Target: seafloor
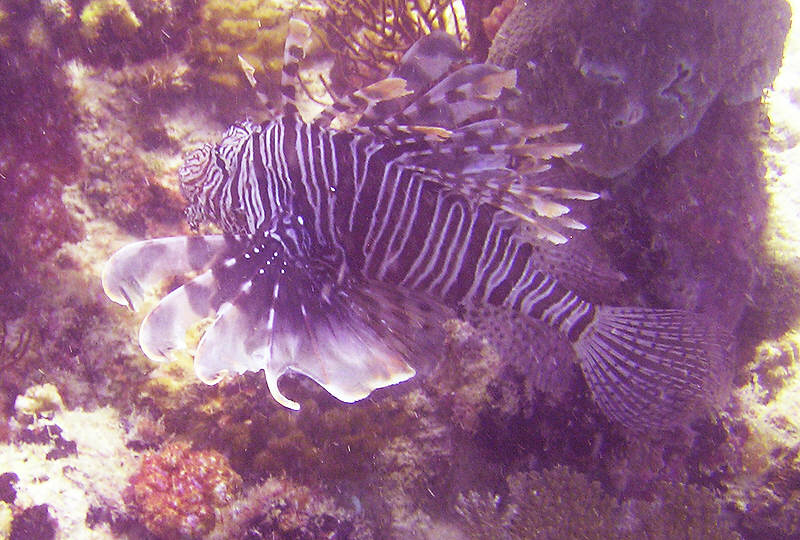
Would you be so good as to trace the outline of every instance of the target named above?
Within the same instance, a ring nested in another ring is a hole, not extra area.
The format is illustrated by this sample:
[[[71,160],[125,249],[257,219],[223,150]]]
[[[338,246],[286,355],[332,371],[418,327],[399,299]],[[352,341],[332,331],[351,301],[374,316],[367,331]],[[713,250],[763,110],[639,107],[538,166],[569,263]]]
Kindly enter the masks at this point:
[[[800,43],[785,0],[636,1],[451,1],[389,2],[381,15],[368,0],[317,2],[251,0],[0,0],[0,537],[16,539],[151,538],[547,538],[800,538]],[[312,94],[322,96],[321,73],[339,93],[385,74],[415,34],[437,26],[459,31],[473,56],[518,69],[531,114],[537,121],[570,123],[563,135],[585,145],[565,164],[574,186],[602,193],[600,201],[573,210],[590,228],[551,256],[564,269],[574,257],[592,262],[584,276],[567,273],[593,302],[696,310],[731,334],[724,378],[733,380],[731,391],[680,425],[641,433],[607,420],[593,402],[568,345],[542,328],[499,315],[442,322],[441,341],[410,382],[384,389],[355,404],[340,403],[307,379],[286,377],[281,387],[303,406],[297,413],[274,403],[260,374],[250,374],[209,387],[195,379],[190,361],[156,365],[144,358],[136,339],[142,316],[107,300],[99,280],[105,262],[115,250],[134,240],[188,233],[176,176],[183,154],[239,119],[267,119],[281,65],[287,21],[291,12],[311,22],[315,36],[303,73]]]

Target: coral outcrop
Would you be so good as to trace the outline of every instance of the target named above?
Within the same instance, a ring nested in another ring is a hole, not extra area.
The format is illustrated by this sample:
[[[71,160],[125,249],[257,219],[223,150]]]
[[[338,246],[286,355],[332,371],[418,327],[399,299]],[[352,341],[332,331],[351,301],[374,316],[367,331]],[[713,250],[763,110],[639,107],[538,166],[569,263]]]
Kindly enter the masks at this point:
[[[235,538],[249,538],[304,539],[327,538],[361,540],[374,537],[363,516],[358,510],[359,506],[357,499],[346,506],[337,504],[334,499],[322,491],[297,484],[288,479],[268,478],[262,483],[248,490],[233,503],[222,509],[221,518],[217,526],[207,538],[215,540],[225,540]]]
[[[726,489],[725,499],[742,514],[742,528],[754,537],[793,537],[800,534],[800,492],[795,481],[800,475],[800,404],[798,397],[800,393],[800,336],[795,328],[777,340],[766,340],[757,346],[754,359],[747,367],[747,381],[734,392],[735,414],[725,415],[723,425],[730,434],[730,443],[718,452],[718,468],[727,472],[719,476]]]
[[[778,72],[783,43],[789,27],[790,11],[785,0],[762,0],[744,3],[734,0],[717,0],[705,3],[676,1],[656,2],[629,0],[612,5],[591,0],[575,2],[550,0],[543,2],[519,2],[498,33],[489,54],[489,61],[519,69],[519,81],[529,97],[529,111],[540,121],[567,122],[572,126],[563,136],[583,143],[583,150],[569,159],[573,164],[601,176],[613,177],[633,167],[650,149],[664,155],[695,130],[706,111],[717,97],[732,105],[758,99]]]
[[[229,89],[240,89],[248,87],[239,56],[255,69],[256,78],[274,85],[278,82],[283,59],[283,45],[288,29],[288,22],[291,11],[296,7],[297,2],[283,2],[272,0],[251,0],[244,2],[230,2],[223,0],[207,0],[201,4],[198,13],[199,23],[191,30],[192,44],[187,55],[198,67],[200,72],[211,81]]]
[[[145,457],[136,473],[131,478],[125,496],[137,516],[151,532],[165,538],[200,537],[210,532],[215,525],[218,509],[230,503],[241,488],[241,478],[230,467],[225,457],[216,451],[195,451],[185,442],[175,442],[167,445],[158,452]]]
[[[603,539],[672,538],[733,540],[741,538],[722,518],[720,502],[709,489],[689,485],[661,483],[653,493],[653,500],[628,499],[620,503],[605,491],[600,483],[566,467],[560,466],[541,472],[535,471],[511,475],[508,479],[509,495],[505,499],[495,495],[483,495],[473,492],[459,496],[456,510],[463,519],[470,538],[481,539],[497,538],[511,540],[530,538],[554,539],[571,538]]]
[[[4,423],[8,433],[8,441],[0,446],[0,496],[13,518],[10,529],[11,538],[110,538],[113,530],[119,533],[129,528],[121,493],[135,467],[137,454],[126,446],[128,437],[118,412],[108,407],[87,410],[66,407],[57,388],[52,383],[29,388],[17,401],[17,417]]]

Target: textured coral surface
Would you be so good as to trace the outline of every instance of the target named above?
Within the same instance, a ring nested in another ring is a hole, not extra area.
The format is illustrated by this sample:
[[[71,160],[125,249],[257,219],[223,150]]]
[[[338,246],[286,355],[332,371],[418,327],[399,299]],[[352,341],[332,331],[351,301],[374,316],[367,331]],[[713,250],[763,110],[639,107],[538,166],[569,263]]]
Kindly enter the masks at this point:
[[[158,452],[144,457],[137,471],[130,477],[130,485],[126,492],[128,502],[148,529],[157,535],[168,538],[197,537],[206,535],[216,524],[216,510],[231,501],[241,486],[241,478],[231,468],[224,456],[214,451],[193,451],[187,443],[175,442],[167,445]]]
[[[571,158],[573,163],[595,174],[612,177],[627,171],[652,148],[663,156],[694,131],[716,97],[734,104],[757,99],[776,74],[791,14],[785,0],[688,2],[627,0],[611,4],[589,0],[570,1],[548,0],[541,2],[520,2],[499,32],[503,39],[495,41],[488,60],[519,69],[523,87],[529,92],[531,113],[547,121],[568,121],[573,127],[565,136],[585,142],[583,151]]]
[[[361,3],[365,21],[321,8],[343,2],[180,0],[0,0],[0,509],[0,537],[21,538],[609,538],[783,538],[800,536],[800,388],[800,222],[798,218],[798,37],[791,33],[776,86],[760,99],[780,64],[789,11],[782,0],[689,2],[516,2],[485,2],[389,2],[409,11],[377,13],[377,3]],[[429,344],[412,381],[380,390],[357,404],[340,403],[303,377],[284,377],[280,388],[303,405],[298,413],[273,403],[262,374],[247,374],[210,387],[196,381],[190,359],[156,366],[145,359],[135,338],[141,317],[107,301],[98,278],[109,255],[131,240],[188,233],[176,179],[183,154],[242,118],[266,119],[282,57],[286,21],[293,10],[312,21],[314,42],[305,82],[321,93],[318,75],[333,64],[337,92],[386,68],[399,54],[392,44],[434,26],[433,5],[468,17],[472,54],[481,55],[498,23],[491,58],[518,66],[522,88],[544,120],[573,123],[566,135],[585,144],[572,165],[558,164],[574,184],[603,194],[600,200],[574,211],[590,227],[564,246],[547,247],[548,269],[595,302],[690,308],[730,331],[729,373],[735,380],[731,398],[678,431],[633,434],[606,419],[594,403],[569,345],[542,326],[491,310],[468,310],[422,337]],[[397,31],[377,40],[376,27]],[[243,67],[254,67],[255,87]],[[359,54],[343,49],[357,42]]]

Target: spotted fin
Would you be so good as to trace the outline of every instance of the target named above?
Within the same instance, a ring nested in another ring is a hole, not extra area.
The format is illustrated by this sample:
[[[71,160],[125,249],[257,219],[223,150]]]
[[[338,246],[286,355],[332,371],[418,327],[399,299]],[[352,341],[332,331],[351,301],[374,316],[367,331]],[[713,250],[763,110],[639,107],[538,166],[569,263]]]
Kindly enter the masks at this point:
[[[634,430],[661,430],[684,424],[700,411],[705,410],[707,404],[721,401],[730,383],[723,374],[726,336],[720,331],[712,327],[698,315],[678,310],[661,310],[642,308],[600,306],[594,321],[587,327],[574,345],[583,373],[598,405],[607,416]]]
[[[132,243],[117,251],[107,262],[102,275],[102,284],[108,297],[119,304],[128,305],[132,310],[137,310],[147,294],[168,278],[205,270],[232,248],[231,240],[221,235],[208,235],[189,237],[184,236],[153,239]]]
[[[414,375],[414,369],[407,364],[413,334],[437,308],[376,283],[340,278],[338,270],[321,262],[285,256],[284,247],[268,239],[252,244],[236,256],[218,262],[210,269],[166,296],[145,319],[140,330],[140,343],[147,356],[156,361],[170,359],[176,350],[189,350],[187,334],[206,318],[212,320],[194,352],[196,373],[205,383],[214,384],[227,375],[263,369],[272,395],[284,406],[297,410],[299,405],[281,393],[277,382],[283,374],[292,371],[312,378],[336,398],[348,402],[363,399],[376,389],[404,381]]]

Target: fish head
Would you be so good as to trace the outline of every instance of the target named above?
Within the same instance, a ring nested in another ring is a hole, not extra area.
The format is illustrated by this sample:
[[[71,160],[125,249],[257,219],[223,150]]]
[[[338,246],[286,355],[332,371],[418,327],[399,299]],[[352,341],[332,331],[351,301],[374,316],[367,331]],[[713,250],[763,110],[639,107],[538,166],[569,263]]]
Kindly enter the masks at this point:
[[[228,233],[243,233],[241,217],[243,209],[232,204],[240,205],[237,198],[220,196],[224,189],[232,190],[238,180],[240,162],[237,158],[245,147],[261,130],[261,126],[248,121],[244,121],[231,125],[217,144],[205,144],[187,153],[183,164],[179,170],[179,175],[181,194],[190,202],[186,212],[190,224],[194,229],[200,222],[210,221],[219,225]]]

